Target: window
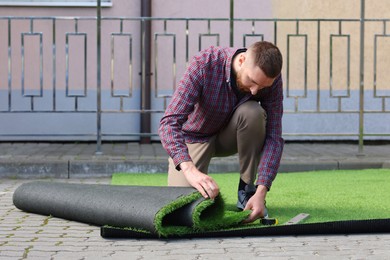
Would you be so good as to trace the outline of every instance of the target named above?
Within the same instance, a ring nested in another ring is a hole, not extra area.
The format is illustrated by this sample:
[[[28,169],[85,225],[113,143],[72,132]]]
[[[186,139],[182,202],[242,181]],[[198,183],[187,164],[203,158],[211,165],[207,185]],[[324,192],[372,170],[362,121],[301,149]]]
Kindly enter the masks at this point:
[[[93,7],[97,6],[97,0],[0,0],[0,6],[54,6],[65,7],[63,6],[76,7]],[[101,6],[103,7],[107,7],[112,6],[112,0],[101,0]]]

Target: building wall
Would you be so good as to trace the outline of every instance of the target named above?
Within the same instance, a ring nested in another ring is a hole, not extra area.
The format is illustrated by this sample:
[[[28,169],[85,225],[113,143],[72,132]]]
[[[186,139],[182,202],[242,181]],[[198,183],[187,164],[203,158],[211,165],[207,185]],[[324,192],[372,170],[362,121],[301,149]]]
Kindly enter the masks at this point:
[[[277,42],[285,59],[283,74],[286,89],[285,102],[284,131],[288,139],[316,139],[310,134],[345,133],[358,134],[359,120],[360,56],[360,25],[359,21],[343,22],[321,22],[321,30],[318,34],[318,21],[304,21],[297,24],[294,20],[277,23],[277,36],[273,21],[246,21],[251,18],[262,19],[360,19],[360,1],[354,0],[332,1],[305,0],[234,0],[234,33],[233,46],[248,46],[251,42],[261,39],[256,34],[264,34],[264,40]],[[96,9],[89,7],[0,7],[0,17],[92,17],[77,21],[66,19],[56,21],[56,55],[53,63],[53,28],[50,20],[38,20],[33,22],[33,32],[43,32],[43,97],[22,97],[22,57],[21,34],[31,30],[30,19],[20,19],[12,23],[11,85],[13,90],[12,110],[30,110],[33,98],[35,111],[53,109],[53,100],[56,99],[56,109],[63,111],[93,111],[96,107],[97,62],[96,55]],[[152,0],[152,16],[170,18],[166,23],[157,19],[152,22],[152,109],[163,110],[186,67],[189,58],[201,48],[217,44],[226,46],[230,44],[229,32],[230,0]],[[141,109],[141,21],[124,20],[121,28],[119,17],[140,17],[140,0],[113,0],[113,6],[102,8],[102,16],[116,19],[102,22],[102,110],[137,110]],[[390,63],[390,42],[389,31],[382,22],[366,22],[365,53],[365,110],[389,111],[389,86],[390,74],[386,71]],[[62,113],[53,115],[0,113],[0,120],[10,122],[0,130],[0,134],[15,133],[26,136],[20,138],[29,139],[29,133],[47,134],[64,132],[80,135],[72,138],[91,139],[82,135],[96,132],[95,114],[91,113],[83,115]],[[39,36],[25,35],[25,55],[24,87],[27,95],[39,95],[40,86]],[[136,133],[140,132],[139,113],[108,113],[103,116],[103,131],[107,136],[120,133],[119,139],[138,139],[134,136],[124,136],[129,132]],[[3,36],[0,40],[0,110],[8,110],[8,38]],[[390,128],[383,120],[390,116],[386,112],[365,115],[365,130],[372,133],[388,133]],[[390,0],[366,0],[366,18],[384,19],[390,12]],[[178,18],[220,18],[226,20],[213,22],[195,20],[185,21]],[[153,113],[152,132],[156,132],[161,113]],[[0,35],[8,35],[7,19],[0,21]],[[53,67],[55,67],[55,84],[57,96],[53,98]],[[66,36],[68,32],[69,54],[66,55]],[[112,93],[129,97],[112,97]],[[332,139],[335,137],[321,136],[320,139]],[[83,96],[86,81],[87,96]],[[85,33],[86,37],[71,33]],[[295,136],[298,132],[308,136]],[[127,48],[131,37],[131,49]],[[115,53],[111,54],[113,42]],[[78,128],[79,122],[85,123]],[[80,47],[86,42],[86,48]],[[111,84],[113,77],[113,91]]]

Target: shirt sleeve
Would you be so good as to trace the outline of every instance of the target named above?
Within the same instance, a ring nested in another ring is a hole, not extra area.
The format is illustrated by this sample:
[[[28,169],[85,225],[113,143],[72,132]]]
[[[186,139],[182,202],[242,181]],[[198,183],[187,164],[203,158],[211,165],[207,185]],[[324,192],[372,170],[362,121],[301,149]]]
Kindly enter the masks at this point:
[[[182,130],[183,124],[187,121],[188,117],[194,109],[196,103],[198,102],[203,84],[203,68],[201,58],[200,56],[196,56],[191,61],[178,85],[166,110],[165,113],[160,122],[159,133],[162,145],[172,159],[177,169],[180,170],[179,166],[181,162],[192,161],[187,148]]]
[[[267,113],[267,117],[266,136],[261,158],[258,169],[258,177],[256,183],[258,185],[263,185],[270,189],[273,181],[277,174],[281,159],[284,145],[284,141],[282,137],[282,126],[283,104],[283,82],[281,76],[279,76],[269,92],[261,99],[261,104]]]

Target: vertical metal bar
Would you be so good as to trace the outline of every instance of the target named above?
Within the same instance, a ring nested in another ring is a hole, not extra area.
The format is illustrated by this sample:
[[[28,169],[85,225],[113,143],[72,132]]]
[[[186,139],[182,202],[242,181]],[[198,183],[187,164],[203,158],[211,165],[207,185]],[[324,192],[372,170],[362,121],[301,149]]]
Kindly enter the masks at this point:
[[[56,18],[53,18],[53,26],[52,31],[53,35],[52,44],[52,51],[53,59],[52,57],[53,63],[53,69],[52,74],[53,72],[52,84],[53,84],[52,88],[53,94],[52,92],[53,103],[52,101],[53,107],[53,111],[56,111]]]
[[[75,33],[78,33],[78,18],[76,18],[74,19],[75,23],[74,25],[75,27]]]
[[[141,93],[141,108],[143,112],[141,115],[141,134],[150,134],[151,130],[151,117],[150,112],[145,110],[150,110],[151,106],[151,19],[146,19],[143,17],[150,18],[151,16],[151,0],[141,0],[141,14],[143,18],[141,22],[141,48],[142,72],[141,84],[142,88]],[[150,136],[141,136],[140,143],[150,143],[151,141]]]
[[[321,38],[320,29],[320,21],[317,21],[317,112],[321,111],[320,110],[320,95],[321,97],[320,88],[320,68],[321,70],[320,63],[320,58],[321,54],[320,49],[320,36]]]
[[[290,52],[290,38],[291,37],[287,36],[287,55],[286,68],[287,66],[286,71],[286,83],[287,81],[286,88],[286,93],[288,98],[290,96],[289,87],[290,87],[289,84],[289,76],[290,72],[289,74],[290,68],[289,69]]]
[[[65,41],[65,92],[66,98],[69,94],[69,34],[66,34]]]
[[[24,74],[25,76],[25,57],[24,40],[24,36],[22,33],[21,42],[21,88],[22,96],[25,96],[25,85],[24,83],[25,79]]]
[[[111,97],[115,96],[114,95],[114,63],[115,51],[114,47],[115,43],[115,39],[113,35],[111,37],[111,62],[110,60],[111,66],[111,73],[110,78],[111,76]]]
[[[277,45],[277,22],[275,19],[274,24],[274,44]]]
[[[331,35],[330,39],[330,43],[329,62],[329,85],[330,97],[333,97],[333,38]]]
[[[234,45],[234,0],[230,0],[230,20],[229,18],[230,24],[230,47],[233,47]]]
[[[304,55],[305,53],[304,66],[304,96],[306,99],[307,95],[307,87],[308,83],[307,82],[308,60],[308,42],[307,35],[305,35],[305,50]]]
[[[175,92],[176,88],[176,36],[174,36],[173,41],[174,39],[173,48],[173,69],[172,67],[173,73],[173,87],[174,85],[173,89]]]
[[[75,101],[75,111],[78,111],[78,97],[77,95],[74,97]],[[75,32],[77,35],[78,31],[78,20],[76,17],[75,22]],[[86,71],[85,69],[84,72],[84,76],[86,72]],[[99,33],[98,31],[97,34]],[[86,78],[85,76],[84,79]],[[84,49],[85,51],[85,48]],[[85,56],[85,53],[84,54]]]
[[[102,140],[101,131],[101,0],[97,0],[97,143],[96,152],[97,156],[102,154],[101,147]]]
[[[41,98],[43,95],[43,77],[43,59],[43,36],[40,32],[39,37],[40,44],[39,42],[40,59],[40,89],[39,94]]]
[[[34,25],[33,23],[34,21],[32,17],[30,20],[30,33],[33,33],[34,29]],[[34,111],[34,98],[32,95],[30,98],[31,107],[31,111]],[[25,77],[25,75],[23,72],[23,77]],[[23,54],[23,58],[24,60],[24,56]],[[24,65],[25,67],[25,62]]]
[[[88,54],[87,45],[88,47],[87,40],[88,42],[87,34],[85,34],[84,41],[84,82],[83,95],[86,96],[87,96],[87,77],[88,79],[87,72],[87,52]],[[98,33],[101,34],[101,32]],[[98,47],[101,48],[101,47],[102,46]],[[99,38],[101,38],[100,36]]]
[[[188,66],[189,56],[189,21],[187,18],[186,23],[186,55],[185,59],[186,63],[186,66]]]
[[[382,97],[382,111],[385,112],[386,110],[386,101],[385,97]],[[387,28],[386,27],[386,21],[384,21],[383,24],[383,35],[386,35]],[[376,62],[375,63],[376,65]]]
[[[343,21],[339,20],[339,25],[338,32],[339,30],[338,34],[341,35],[342,33],[342,22]]]
[[[350,71],[351,71],[350,69],[351,65],[350,67],[351,59],[351,52],[350,48],[351,48],[350,38],[351,37],[347,36],[347,86],[348,90],[347,91],[349,97],[350,95]]]
[[[155,93],[155,97],[157,97],[158,89],[158,57],[159,53],[158,46],[158,34],[155,34],[154,37],[154,63],[155,65],[154,69],[155,87],[154,89]],[[166,21],[164,21],[164,33],[166,33]]]
[[[11,112],[12,106],[12,68],[11,63],[12,65],[11,52],[11,18],[8,18],[8,111]]]
[[[364,51],[365,43],[364,45],[365,37],[365,0],[361,0],[361,8],[360,29],[360,81],[359,100],[360,98],[359,105],[359,140],[358,153],[363,155],[364,141],[364,87]]]

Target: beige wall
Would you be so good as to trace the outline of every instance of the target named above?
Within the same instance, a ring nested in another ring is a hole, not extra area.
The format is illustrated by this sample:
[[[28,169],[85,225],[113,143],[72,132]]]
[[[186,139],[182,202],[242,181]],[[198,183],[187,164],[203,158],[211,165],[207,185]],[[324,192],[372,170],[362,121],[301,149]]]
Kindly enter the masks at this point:
[[[273,13],[275,17],[282,18],[344,18],[359,19],[361,14],[360,9],[360,1],[356,0],[331,1],[311,0],[273,0]],[[365,85],[368,90],[373,89],[374,75],[374,40],[375,34],[383,34],[383,24],[378,22],[367,22],[365,26]],[[357,90],[359,86],[360,23],[356,22],[347,22],[342,24],[342,34],[350,35],[351,67],[351,89]],[[335,38],[333,54],[336,59],[333,65],[334,89],[346,89],[347,55],[347,50],[346,37],[342,38]],[[321,26],[321,59],[324,63],[321,63],[321,86],[326,87],[330,85],[329,79],[330,71],[330,34],[338,34],[339,26],[337,23],[328,23]],[[390,76],[386,71],[390,64],[389,60],[390,42],[390,38],[380,38],[378,42],[377,57],[379,57],[377,68],[377,79],[378,87],[389,90],[389,86],[385,83],[390,81]],[[310,44],[311,39],[316,38],[317,29],[315,24],[306,23],[308,25],[302,25],[301,29],[302,33],[308,34],[309,40],[309,74],[308,80],[312,89],[316,87],[316,78],[310,75],[315,75],[317,68],[315,54],[317,49],[316,43]],[[390,8],[390,0],[365,0],[365,18],[372,19],[378,19],[389,18]],[[292,81],[300,82],[299,78]],[[303,56],[298,53],[298,58]],[[291,30],[286,28],[286,32]],[[284,45],[283,40],[280,45]]]
[[[330,1],[318,0],[272,0],[274,8],[274,13],[275,17],[286,18],[360,18],[360,0],[334,0]],[[390,11],[390,0],[365,0],[366,18],[388,18]]]

